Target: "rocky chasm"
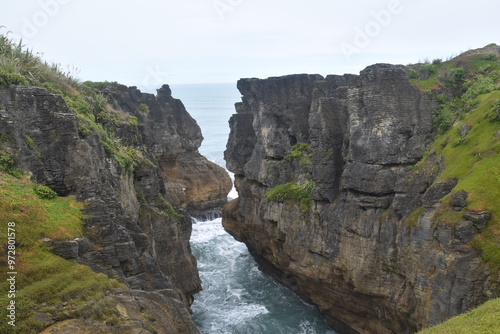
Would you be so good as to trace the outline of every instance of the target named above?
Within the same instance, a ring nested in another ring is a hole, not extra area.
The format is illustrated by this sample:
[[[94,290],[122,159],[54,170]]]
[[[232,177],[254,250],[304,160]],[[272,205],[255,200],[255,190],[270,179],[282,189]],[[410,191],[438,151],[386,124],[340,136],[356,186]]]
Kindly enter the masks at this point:
[[[453,225],[440,223],[433,218],[440,200],[452,191],[458,180],[435,181],[444,167],[438,157],[417,175],[411,169],[421,158],[433,136],[433,114],[438,106],[433,98],[410,83],[406,70],[401,66],[378,64],[367,68],[358,75],[331,76],[295,75],[265,79],[241,79],[237,85],[243,97],[230,121],[231,132],[225,153],[228,169],[234,173],[239,197],[226,205],[223,215],[223,225],[235,238],[245,243],[263,270],[310,302],[316,305],[332,327],[343,333],[412,333],[464,312],[499,294],[498,282],[469,241],[485,228],[489,215],[465,214],[464,223]],[[301,193],[310,188],[309,199]],[[276,197],[270,198],[271,189]],[[453,198],[460,202],[459,194]]]
[[[74,240],[44,239],[45,244],[56,254],[71,261],[88,266],[97,273],[102,273],[123,283],[128,289],[108,291],[114,300],[121,318],[119,322],[98,322],[77,316],[69,319],[63,315],[55,314],[46,317],[46,332],[74,332],[141,333],[147,328],[157,333],[199,333],[188,311],[194,295],[202,289],[195,260],[189,245],[192,223],[190,215],[219,213],[233,184],[225,170],[212,163],[197,152],[203,138],[196,121],[189,115],[180,101],[173,98],[169,87],[165,85],[159,89],[157,95],[142,93],[134,87],[110,85],[99,92],[107,101],[108,114],[75,114],[60,95],[52,94],[42,88],[10,85],[0,89],[0,126],[2,154],[10,157],[17,167],[32,174],[32,179],[51,188],[61,196],[74,195],[85,204],[84,235]],[[182,209],[179,215],[172,206]]]

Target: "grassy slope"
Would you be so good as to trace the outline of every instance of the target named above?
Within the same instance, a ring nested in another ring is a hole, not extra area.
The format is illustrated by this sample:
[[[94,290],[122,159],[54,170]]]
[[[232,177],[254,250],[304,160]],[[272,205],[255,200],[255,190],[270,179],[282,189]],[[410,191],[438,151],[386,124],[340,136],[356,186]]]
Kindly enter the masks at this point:
[[[459,94],[455,94],[453,103],[450,96],[443,105],[449,113],[451,128],[442,131],[428,149],[428,154],[417,166],[415,173],[419,172],[419,167],[436,160],[428,158],[435,155],[441,158],[444,169],[437,182],[456,178],[459,182],[449,195],[443,198],[434,218],[448,224],[457,224],[463,221],[462,215],[467,211],[490,211],[491,218],[484,232],[471,241],[471,245],[480,251],[483,261],[490,266],[494,274],[498,276],[500,269],[500,136],[500,122],[497,118],[497,111],[500,106],[500,83],[499,76],[500,64],[498,60],[485,59],[484,55],[463,55],[454,60],[440,64],[435,74],[423,80],[411,80],[416,85],[432,94],[447,85],[440,74],[459,65],[467,70],[467,77],[460,83],[463,89]],[[426,334],[471,333],[500,333],[500,298],[488,302],[479,308],[468,313],[451,319],[443,324],[421,332]],[[461,212],[451,211],[450,200],[452,194],[462,189],[469,193],[468,206]],[[460,128],[462,124],[472,125],[472,129],[463,139],[460,135]],[[485,88],[483,82],[494,83]]]
[[[88,267],[70,262],[49,252],[42,242],[43,237],[58,240],[70,240],[83,235],[82,206],[71,197],[64,198],[40,199],[34,192],[35,184],[21,171],[16,168],[7,144],[11,136],[7,133],[0,133],[0,245],[4,250],[0,263],[0,291],[8,291],[9,285],[4,276],[9,272],[7,260],[8,241],[7,236],[8,222],[16,222],[16,250],[17,290],[15,298],[17,313],[15,332],[4,320],[0,321],[0,333],[36,333],[48,326],[51,318],[60,321],[67,319],[82,318],[116,323],[123,320],[112,298],[104,293],[112,287],[127,288],[117,281],[91,271]],[[50,64],[42,60],[40,55],[0,34],[0,88],[10,84],[42,87],[54,94],[59,94],[78,118],[78,129],[80,136],[84,137],[91,133],[97,134],[102,145],[110,157],[114,158],[124,172],[131,172],[138,164],[152,164],[143,152],[148,152],[137,140],[137,118],[114,109],[99,90],[120,87],[117,82],[105,82],[101,83],[87,82],[81,83],[68,72],[62,71],[60,64]],[[115,137],[115,130],[121,127],[128,127],[134,140],[133,146],[128,146]],[[6,307],[11,299],[3,292],[0,296],[0,319],[6,319]],[[177,215],[169,203],[162,203],[168,214]]]
[[[418,332],[421,334],[500,334],[500,299],[494,299],[496,300],[491,300],[474,310],[468,313],[455,317],[440,325]]]
[[[112,316],[114,312],[111,301],[105,296],[105,291],[113,287],[121,287],[119,283],[102,274],[95,273],[85,266],[76,264],[61,258],[49,252],[43,243],[42,238],[61,239],[71,239],[81,236],[83,227],[80,210],[82,206],[71,197],[64,198],[40,199],[33,190],[35,184],[26,177],[18,179],[0,171],[0,225],[2,229],[0,236],[0,244],[4,250],[7,245],[7,222],[15,222],[16,243],[16,257],[15,262],[17,291],[15,297],[17,315],[15,333],[37,333],[48,325],[36,319],[33,314],[45,314],[50,318],[56,317],[61,320],[87,314],[97,319]],[[10,301],[6,293],[1,293],[0,300],[2,307],[1,318],[6,319],[6,307]],[[0,270],[2,277],[10,271],[6,264],[7,255],[5,252],[0,261]],[[12,328],[3,319],[0,324],[0,333],[12,333]],[[1,291],[9,291],[7,280],[3,278],[0,282]]]

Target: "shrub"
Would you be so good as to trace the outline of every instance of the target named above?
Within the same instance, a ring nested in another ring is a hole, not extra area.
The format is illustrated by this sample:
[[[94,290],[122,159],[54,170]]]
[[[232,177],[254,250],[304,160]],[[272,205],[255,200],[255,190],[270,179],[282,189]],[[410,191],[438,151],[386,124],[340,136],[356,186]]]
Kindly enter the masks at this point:
[[[107,105],[108,103],[106,98],[100,93],[96,93],[98,94],[89,94],[85,96],[85,99],[94,115],[98,115],[106,111]]]
[[[34,185],[33,188],[34,191],[38,198],[39,197],[41,199],[52,199],[57,197],[57,193],[48,187],[43,185]]]
[[[445,83],[449,86],[454,88],[457,87],[462,84],[465,80],[467,74],[466,70],[462,67],[458,67],[450,70],[449,75]]]
[[[432,63],[434,65],[440,65],[442,63],[442,59],[440,58],[436,58],[438,59],[434,59]]]
[[[420,80],[424,80],[437,73],[437,69],[436,65],[430,64],[424,64],[420,66],[419,70],[419,74]]]
[[[34,140],[28,135],[23,136],[25,137],[26,143],[28,147],[28,148],[32,150],[35,146],[35,144]]]
[[[64,97],[64,99],[68,106],[76,115],[80,115],[91,114],[91,107],[83,98],[79,97]]]
[[[4,71],[0,71],[0,87],[5,86],[10,84],[26,86],[29,86],[29,83],[27,79],[22,75],[15,73],[8,73]]]
[[[142,103],[138,105],[137,110],[139,112],[143,114],[148,114],[150,110],[149,109],[148,105],[147,105],[143,103]]]
[[[0,171],[2,171],[8,174],[17,178],[21,178],[22,174],[19,170],[14,167],[14,162],[10,155],[5,152],[1,150],[0,151]]]
[[[492,77],[486,76],[480,76],[476,81],[472,82],[469,83],[468,87],[466,92],[464,93],[463,98],[467,99],[471,99],[483,94],[489,93],[496,89],[495,84],[495,83]]]
[[[496,54],[486,54],[481,56],[481,60],[488,61],[497,61],[497,59],[498,59]]]
[[[81,136],[84,137],[91,133],[92,132],[86,125],[82,124],[80,124],[78,128],[78,131]]]
[[[443,105],[442,105],[437,109],[435,113],[435,117],[433,119],[433,125],[436,130],[440,133],[444,133],[450,129],[453,125],[455,121],[455,118],[453,110],[451,109],[449,104],[445,104]]]
[[[418,72],[414,69],[408,69],[407,72],[409,79],[413,79],[414,80],[418,79],[419,75],[418,77]]]

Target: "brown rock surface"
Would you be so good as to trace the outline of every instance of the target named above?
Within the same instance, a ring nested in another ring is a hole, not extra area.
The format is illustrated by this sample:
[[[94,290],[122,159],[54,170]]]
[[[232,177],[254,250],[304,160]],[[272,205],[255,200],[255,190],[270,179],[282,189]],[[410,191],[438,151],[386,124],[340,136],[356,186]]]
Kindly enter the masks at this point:
[[[230,122],[231,132],[225,156],[229,170],[235,173],[235,185],[240,196],[225,207],[222,224],[235,238],[245,243],[263,270],[317,306],[328,322],[342,333],[411,333],[466,311],[482,303],[489,296],[498,295],[498,289],[476,250],[466,243],[478,229],[471,224],[453,227],[433,221],[436,203],[453,189],[456,179],[431,187],[440,170],[439,161],[415,176],[408,167],[420,160],[432,135],[432,117],[436,106],[430,97],[409,83],[404,67],[381,64],[367,67],[360,75],[331,76],[297,75],[265,79],[242,79],[237,83],[243,99]],[[312,205],[305,209],[292,200],[278,202],[266,200],[266,191],[292,181],[298,183],[312,180],[316,186],[311,196]],[[302,153],[296,150],[298,142],[303,148]]]
[[[156,95],[142,93],[136,89],[112,84],[102,91],[114,108],[105,115],[98,114],[86,117],[95,119],[95,125],[79,119],[60,96],[51,94],[45,89],[33,87],[9,86],[0,89],[0,132],[5,140],[0,141],[0,149],[11,157],[19,168],[29,171],[36,181],[50,187],[61,196],[74,195],[85,204],[85,228],[83,237],[73,240],[45,240],[57,255],[88,266],[97,272],[118,280],[137,292],[129,292],[127,297],[115,297],[130,316],[121,327],[79,319],[54,323],[47,333],[69,332],[76,328],[81,332],[146,333],[150,322],[138,313],[141,308],[146,308],[157,320],[151,327],[158,333],[198,333],[189,315],[189,307],[195,294],[201,290],[201,283],[189,243],[192,222],[188,212],[174,213],[166,201],[171,200],[173,205],[198,214],[208,210],[219,210],[226,201],[231,185],[230,178],[223,169],[208,161],[197,152],[203,138],[200,129],[179,100],[172,98],[169,87],[164,85]],[[178,199],[175,195],[179,184],[185,185],[187,196]],[[128,161],[127,152],[135,153],[136,161]],[[33,143],[25,143],[28,136]]]

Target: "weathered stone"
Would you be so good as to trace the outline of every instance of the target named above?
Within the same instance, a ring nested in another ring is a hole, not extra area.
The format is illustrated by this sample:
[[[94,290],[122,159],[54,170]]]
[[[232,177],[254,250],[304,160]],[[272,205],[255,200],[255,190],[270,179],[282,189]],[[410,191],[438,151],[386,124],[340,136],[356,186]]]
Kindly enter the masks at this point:
[[[188,314],[187,306],[191,304],[193,294],[202,289],[196,266],[196,261],[190,250],[191,221],[187,213],[180,219],[161,212],[164,199],[178,198],[174,205],[198,212],[205,210],[218,210],[227,200],[227,194],[231,188],[231,181],[226,172],[199,154],[198,149],[203,138],[199,127],[180,101],[173,98],[169,86],[159,88],[157,95],[141,93],[136,87],[119,86],[102,91],[120,117],[115,120],[99,120],[101,126],[114,134],[121,144],[138,150],[145,158],[144,163],[137,164],[133,173],[115,160],[103,147],[99,133],[79,134],[78,127],[82,124],[60,96],[51,94],[45,89],[31,87],[11,86],[0,89],[0,120],[0,133],[9,135],[9,139],[2,142],[2,149],[10,154],[20,168],[30,171],[36,181],[52,188],[60,195],[76,195],[78,200],[84,203],[85,227],[84,236],[75,240],[45,240],[55,254],[89,266],[95,271],[117,279],[132,288],[152,292],[143,299],[154,297],[158,309],[168,310],[165,319],[174,314]],[[189,316],[183,316],[162,331],[156,327],[157,332],[197,333]],[[153,291],[174,291],[167,299],[156,298]],[[186,186],[186,197],[172,196],[181,184]],[[31,149],[26,143],[26,135],[32,139],[36,149]],[[137,117],[137,124],[127,121],[132,116]],[[99,327],[94,323],[90,329]]]
[[[80,256],[90,251],[91,251],[92,247],[91,243],[87,240],[83,238],[76,238],[75,240],[78,244],[79,256]]]
[[[461,211],[463,208],[467,207],[468,203],[467,198],[468,198],[468,194],[465,190],[460,190],[453,194],[451,198],[451,203],[450,203],[453,210],[457,211]]]
[[[463,215],[464,218],[474,223],[474,226],[481,232],[483,231],[487,224],[487,223],[491,217],[491,214],[487,211],[483,211],[477,212],[473,211],[469,211]]]
[[[466,137],[469,132],[471,131],[473,126],[470,124],[462,124],[460,127],[460,134],[461,138],[462,138]]]
[[[78,242],[73,240],[69,241],[62,241],[56,240],[58,241],[52,241],[51,244],[51,250],[53,253],[66,259],[73,259],[78,257],[79,253],[79,244]]]
[[[44,324],[45,326],[49,326],[53,324],[55,322],[52,318],[52,317],[44,313],[34,313],[30,318],[36,322]]]
[[[114,321],[104,321],[92,320],[97,314],[87,314],[83,313],[80,318],[72,318],[46,324],[50,326],[40,333],[44,334],[87,333],[145,334],[149,333],[168,334],[174,333],[183,334],[199,334],[198,330],[191,320],[191,316],[182,303],[175,302],[175,293],[173,298],[166,293],[135,290],[126,291],[115,289],[109,295],[108,302],[114,303],[114,308],[105,310],[109,313],[113,313]],[[94,304],[98,304],[97,300]]]
[[[459,224],[456,228],[456,233],[457,237],[461,242],[465,244],[472,240],[477,233],[477,231],[474,225],[471,221],[464,221]]]
[[[458,182],[458,180],[454,179],[447,181],[439,182],[435,185],[428,189],[425,193],[423,197],[423,202],[428,206],[436,204],[439,200],[451,192]]]
[[[456,185],[457,179],[433,184],[441,171],[440,161],[430,153],[428,166],[414,171],[413,165],[420,160],[433,134],[432,118],[437,106],[431,98],[410,83],[404,67],[380,64],[364,69],[359,75],[330,76],[325,77],[302,75],[266,79],[241,79],[238,84],[243,102],[237,105],[237,114],[230,119],[231,132],[225,155],[228,168],[235,173],[235,185],[240,196],[225,206],[222,225],[237,239],[244,242],[263,270],[304,298],[316,305],[330,325],[344,333],[410,333],[441,322],[480,304],[483,300],[490,277],[476,251],[466,243],[479,231],[473,222],[466,222],[457,227],[435,221],[434,217],[439,200],[451,192]],[[266,191],[278,185],[294,181],[299,183],[306,180],[314,181],[313,205],[305,210],[293,201],[278,203],[264,199]],[[293,145],[304,143],[310,163],[290,158]],[[455,206],[466,207],[466,196]]]

